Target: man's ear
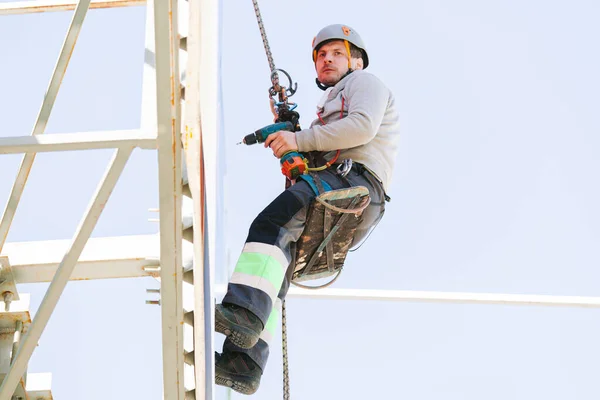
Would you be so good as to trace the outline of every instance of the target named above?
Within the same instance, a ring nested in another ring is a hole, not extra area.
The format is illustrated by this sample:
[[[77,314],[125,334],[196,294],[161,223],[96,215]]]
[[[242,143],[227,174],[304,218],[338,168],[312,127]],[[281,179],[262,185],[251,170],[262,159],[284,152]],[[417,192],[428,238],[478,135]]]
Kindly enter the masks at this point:
[[[352,69],[355,70],[362,70],[364,66],[364,63],[362,58],[352,58],[351,61]]]

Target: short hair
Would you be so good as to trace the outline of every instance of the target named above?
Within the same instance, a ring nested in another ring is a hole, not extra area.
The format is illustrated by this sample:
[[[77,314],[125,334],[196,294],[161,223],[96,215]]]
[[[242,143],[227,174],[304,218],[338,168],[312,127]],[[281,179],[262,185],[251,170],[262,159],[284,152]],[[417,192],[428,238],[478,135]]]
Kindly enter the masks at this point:
[[[350,47],[350,54],[352,58],[362,59],[364,63],[363,52],[363,51],[353,44],[351,43],[349,43]]]
[[[363,51],[358,47],[352,43],[348,42],[350,50],[350,57],[360,59],[364,62],[365,61]],[[335,41],[344,41],[344,39],[329,39],[319,44],[315,50],[315,55],[322,46],[330,42]]]

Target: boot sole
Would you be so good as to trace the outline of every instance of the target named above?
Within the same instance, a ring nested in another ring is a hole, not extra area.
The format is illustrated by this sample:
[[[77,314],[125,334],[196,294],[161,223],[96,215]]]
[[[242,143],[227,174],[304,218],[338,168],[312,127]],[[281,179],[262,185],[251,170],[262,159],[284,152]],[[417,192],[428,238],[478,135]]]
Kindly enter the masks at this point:
[[[233,380],[228,378],[216,375],[215,380],[215,384],[223,386],[228,387],[235,391],[243,394],[250,395],[254,394],[258,390],[258,385],[251,384]]]
[[[223,334],[226,336],[237,346],[244,349],[249,349],[255,346],[259,338],[253,330],[240,326],[236,326],[235,331],[230,328],[231,323],[218,312],[215,314],[215,331]]]

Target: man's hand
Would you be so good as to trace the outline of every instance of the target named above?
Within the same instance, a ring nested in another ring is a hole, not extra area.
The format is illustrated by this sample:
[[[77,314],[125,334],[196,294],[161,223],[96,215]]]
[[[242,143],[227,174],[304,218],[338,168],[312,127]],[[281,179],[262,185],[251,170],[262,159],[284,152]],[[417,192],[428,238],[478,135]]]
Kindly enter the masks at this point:
[[[270,147],[277,158],[281,158],[284,154],[290,151],[297,151],[298,147],[295,136],[295,132],[285,131],[278,131],[268,136],[264,143],[265,148]]]

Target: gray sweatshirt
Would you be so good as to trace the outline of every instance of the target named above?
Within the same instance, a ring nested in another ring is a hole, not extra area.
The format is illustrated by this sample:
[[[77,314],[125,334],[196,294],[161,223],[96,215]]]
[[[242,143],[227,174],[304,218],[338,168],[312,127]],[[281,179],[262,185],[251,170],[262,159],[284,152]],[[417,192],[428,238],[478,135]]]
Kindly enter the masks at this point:
[[[357,70],[345,77],[330,90],[322,109],[321,117],[326,124],[317,119],[312,122],[309,129],[304,129],[296,133],[296,140],[300,152],[342,150],[338,162],[347,158],[364,165],[382,182],[384,190],[388,190],[392,177],[393,169],[399,141],[399,118],[392,92],[375,76],[365,71]],[[327,154],[327,159],[331,159],[335,153]],[[341,118],[342,96],[343,100],[343,118]]]

